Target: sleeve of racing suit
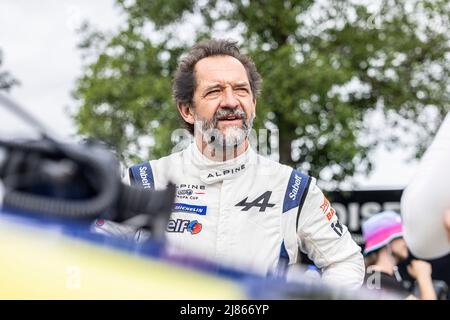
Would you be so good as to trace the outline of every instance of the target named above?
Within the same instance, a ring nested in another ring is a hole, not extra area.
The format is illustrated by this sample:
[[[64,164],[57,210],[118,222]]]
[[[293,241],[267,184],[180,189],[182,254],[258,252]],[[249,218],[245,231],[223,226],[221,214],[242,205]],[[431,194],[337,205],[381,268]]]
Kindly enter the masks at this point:
[[[355,242],[348,231],[346,226],[340,223],[334,210],[322,192],[316,185],[316,181],[313,177],[304,204],[300,213],[298,227],[297,231],[300,249],[307,254],[310,259],[322,270],[322,279],[324,282],[334,286],[341,286],[351,289],[357,289],[362,285],[365,272],[365,267],[361,249]]]
[[[122,173],[121,179],[123,183],[127,185],[131,185],[130,177],[128,173],[129,172],[128,170],[130,169],[127,169],[125,173]]]
[[[121,223],[118,223],[103,219],[96,219],[91,225],[90,230],[95,233],[104,235],[106,236],[124,239],[133,240],[139,243],[145,241],[150,238],[150,232],[145,230],[140,227],[143,215],[138,215],[128,220]],[[130,168],[123,168],[121,171],[121,179],[123,183],[127,185],[131,185]]]

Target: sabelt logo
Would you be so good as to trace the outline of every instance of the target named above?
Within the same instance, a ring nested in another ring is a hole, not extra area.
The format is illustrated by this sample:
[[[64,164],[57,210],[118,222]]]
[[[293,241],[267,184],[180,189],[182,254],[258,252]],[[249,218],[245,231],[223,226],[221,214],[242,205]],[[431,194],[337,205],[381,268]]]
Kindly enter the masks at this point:
[[[300,176],[296,175],[295,174],[294,183],[292,187],[292,191],[289,194],[289,198],[294,201],[295,201],[299,190],[302,179]]]
[[[151,188],[151,186],[150,182],[148,178],[147,167],[140,167],[139,170],[142,183],[143,187],[146,188]]]
[[[309,176],[303,174],[297,170],[293,169],[290,175],[284,196],[283,205],[283,213],[287,212],[292,209],[300,206],[304,195],[306,195],[307,189],[309,184],[310,178]]]

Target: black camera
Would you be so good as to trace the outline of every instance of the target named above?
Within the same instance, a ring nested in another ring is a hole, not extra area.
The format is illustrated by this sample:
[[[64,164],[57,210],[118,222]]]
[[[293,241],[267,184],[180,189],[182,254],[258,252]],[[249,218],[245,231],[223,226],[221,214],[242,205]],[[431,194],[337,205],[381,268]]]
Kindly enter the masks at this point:
[[[127,185],[121,181],[119,163],[114,154],[99,144],[94,143],[74,144],[68,144],[59,142],[41,130],[43,139],[34,140],[8,141],[0,140],[0,182],[3,186],[3,200],[0,201],[5,209],[64,219],[71,219],[91,221],[97,218],[105,219],[116,222],[122,222],[138,215],[145,217],[142,227],[149,229],[152,234],[162,235],[165,230],[159,230],[168,220],[172,209],[175,192],[175,185],[169,185],[166,190],[159,191],[144,189]],[[6,105],[23,116],[24,112],[10,100],[0,95],[0,104]],[[157,225],[159,229],[155,231]]]

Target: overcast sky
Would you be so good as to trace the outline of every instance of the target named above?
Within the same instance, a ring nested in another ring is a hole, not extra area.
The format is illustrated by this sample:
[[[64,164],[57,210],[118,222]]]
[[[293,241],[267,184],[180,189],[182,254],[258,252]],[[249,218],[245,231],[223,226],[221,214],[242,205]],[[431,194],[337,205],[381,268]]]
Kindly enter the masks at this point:
[[[79,38],[75,30],[85,18],[102,30],[113,30],[124,20],[113,0],[79,0],[75,1],[49,0],[34,1],[24,0],[0,0],[0,46],[4,55],[2,70],[9,70],[22,84],[11,91],[11,96],[51,129],[64,137],[69,137],[75,133],[75,126],[69,116],[69,108],[75,105],[70,95],[76,79],[81,75],[81,53],[76,48]],[[357,179],[362,188],[391,188],[404,187],[412,176],[416,168],[416,163],[406,163],[407,154],[401,150],[388,152],[381,147],[373,155],[376,162],[375,170],[369,178],[361,177]],[[29,133],[31,129],[0,108],[0,136]]]
[[[74,105],[69,94],[74,87],[75,79],[81,75],[81,66],[80,51],[75,48],[80,38],[76,33],[76,29],[83,19],[87,19],[95,25],[102,29],[114,29],[120,22],[119,9],[113,5],[113,0],[97,0],[93,1],[83,0],[64,1],[56,0],[31,1],[26,0],[0,0],[0,47],[3,51],[4,61],[2,68],[8,70],[21,82],[20,86],[13,89],[10,93],[15,100],[24,105],[37,117],[52,129],[65,136],[75,133],[75,128],[71,120],[68,116],[68,107]],[[8,121],[1,110],[0,132],[23,129],[18,121],[12,121],[13,117],[8,117]]]

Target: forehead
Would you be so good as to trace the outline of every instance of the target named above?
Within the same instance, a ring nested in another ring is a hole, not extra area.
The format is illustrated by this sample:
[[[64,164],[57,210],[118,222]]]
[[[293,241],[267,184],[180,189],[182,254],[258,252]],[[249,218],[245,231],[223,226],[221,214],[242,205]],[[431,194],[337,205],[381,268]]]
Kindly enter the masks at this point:
[[[213,56],[199,60],[195,66],[195,72],[197,84],[200,87],[206,86],[215,83],[219,83],[224,84],[229,83],[244,82],[249,83],[247,73],[245,68],[241,62],[235,58],[230,56]]]

